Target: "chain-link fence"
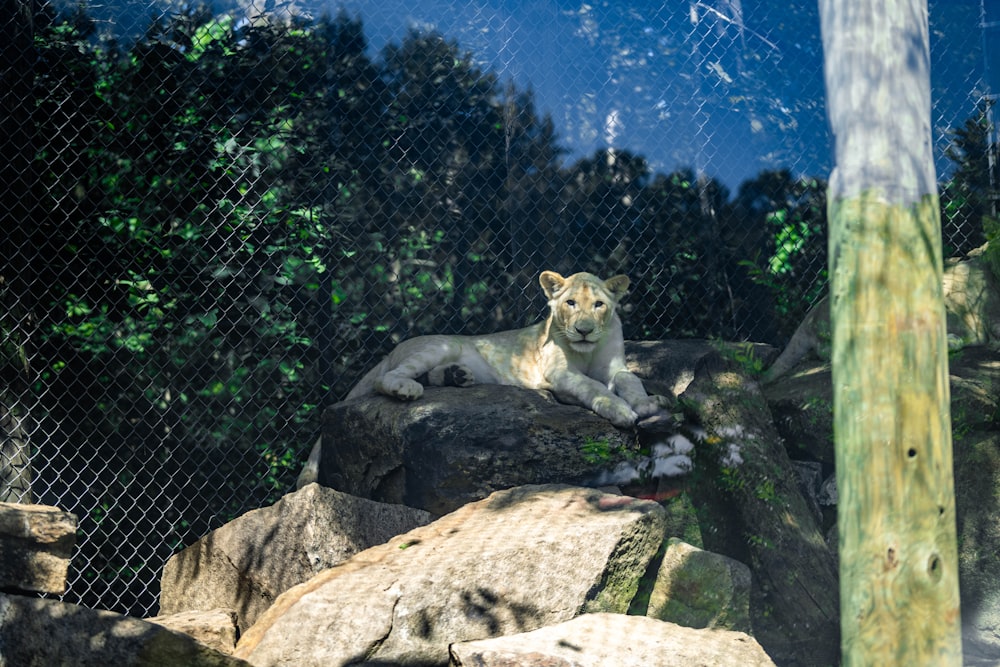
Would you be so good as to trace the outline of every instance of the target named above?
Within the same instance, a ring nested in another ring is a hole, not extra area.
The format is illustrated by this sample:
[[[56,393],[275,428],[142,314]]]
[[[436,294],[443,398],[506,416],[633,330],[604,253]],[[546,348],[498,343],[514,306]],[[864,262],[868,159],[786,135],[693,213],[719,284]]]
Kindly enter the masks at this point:
[[[317,430],[317,416],[398,340],[426,332],[483,332],[526,325],[543,313],[536,277],[542,269],[630,274],[634,286],[622,313],[629,338],[712,337],[782,343],[825,286],[825,181],[830,161],[822,85],[822,53],[815,3],[714,1],[659,3],[430,2],[358,2],[342,7],[303,3],[204,6],[115,2],[88,5],[3,0],[4,182],[0,413],[4,497],[58,505],[80,517],[80,537],[66,600],[139,615],[156,613],[159,572],[168,555],[224,522],[287,492]],[[979,1],[931,3],[936,136],[947,248],[955,254],[980,244],[989,186]]]

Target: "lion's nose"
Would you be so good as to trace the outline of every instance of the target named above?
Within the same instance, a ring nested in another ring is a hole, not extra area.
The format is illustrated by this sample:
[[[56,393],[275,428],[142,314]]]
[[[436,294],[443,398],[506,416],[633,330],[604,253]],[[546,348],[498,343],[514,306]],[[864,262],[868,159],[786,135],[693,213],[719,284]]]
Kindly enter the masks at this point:
[[[578,334],[585,337],[594,331],[594,326],[590,324],[578,324],[574,326],[574,327]]]

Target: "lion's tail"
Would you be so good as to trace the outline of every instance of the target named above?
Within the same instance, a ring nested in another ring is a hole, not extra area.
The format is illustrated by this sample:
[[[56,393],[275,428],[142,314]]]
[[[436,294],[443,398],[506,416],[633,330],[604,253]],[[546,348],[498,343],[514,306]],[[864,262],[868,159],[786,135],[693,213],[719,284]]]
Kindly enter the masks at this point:
[[[296,484],[297,491],[307,484],[318,481],[319,464],[322,451],[322,439],[320,436],[315,442],[308,459],[298,477]],[[385,371],[387,360],[383,360],[362,377],[361,381],[346,395],[346,400],[375,394],[374,387],[376,378]]]

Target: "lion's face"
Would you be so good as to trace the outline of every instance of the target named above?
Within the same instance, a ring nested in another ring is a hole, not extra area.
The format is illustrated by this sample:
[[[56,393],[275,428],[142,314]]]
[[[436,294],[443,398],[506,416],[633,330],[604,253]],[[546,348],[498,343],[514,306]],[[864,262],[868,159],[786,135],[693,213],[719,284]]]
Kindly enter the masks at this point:
[[[566,278],[554,272],[546,271],[540,275],[540,283],[549,300],[552,333],[564,339],[575,352],[586,353],[592,351],[602,339],[615,315],[615,308],[630,283],[628,277],[621,274],[605,281],[590,273],[578,273]]]

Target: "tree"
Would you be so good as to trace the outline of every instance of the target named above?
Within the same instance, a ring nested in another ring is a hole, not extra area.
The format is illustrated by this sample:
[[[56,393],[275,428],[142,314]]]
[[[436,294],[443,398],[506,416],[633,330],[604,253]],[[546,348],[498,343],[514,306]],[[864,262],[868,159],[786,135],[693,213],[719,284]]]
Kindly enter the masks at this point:
[[[727,241],[721,238],[718,211],[724,208],[728,193],[726,187],[713,179],[699,178],[692,169],[681,169],[666,175],[657,175],[641,194],[635,207],[642,213],[636,238],[629,248],[629,263],[620,267],[633,278],[634,299],[647,305],[641,312],[624,320],[627,337],[660,338],[666,336],[723,336],[729,334],[732,314],[728,270],[735,267]]]
[[[957,550],[939,207],[931,146],[928,23],[926,0],[820,0],[828,111],[835,140],[836,167],[828,191],[833,345],[834,420],[838,482],[842,648],[844,665],[961,665]]]
[[[413,239],[419,242],[426,235],[444,261],[438,260],[435,280],[450,296],[438,309],[432,327],[441,332],[459,332],[481,318],[463,309],[473,295],[484,286],[491,262],[504,263],[497,250],[509,246],[508,231],[499,212],[503,209],[500,199],[506,179],[506,129],[496,76],[477,67],[470,53],[461,53],[457,44],[437,34],[412,31],[400,45],[390,44],[383,52],[383,72],[389,91],[387,127],[391,147],[387,166],[401,204],[388,211],[388,228],[403,236],[417,232]],[[396,271],[402,279],[412,270],[417,278],[428,273],[417,262]]]
[[[567,226],[572,232],[571,257],[588,257],[595,265],[595,271],[625,271],[626,253],[634,253],[631,237],[638,226],[641,210],[638,204],[650,175],[647,163],[643,157],[622,150],[606,149],[597,151],[592,158],[583,158],[573,165],[565,186]]]
[[[315,292],[316,248],[327,233],[296,192],[278,180],[296,150],[294,133],[304,101],[315,99],[314,64],[328,46],[294,23],[236,26],[233,18],[194,10],[152,24],[146,36],[125,48],[90,39],[90,23],[81,15],[66,20],[43,14],[36,22],[38,57],[34,100],[43,144],[36,157],[39,205],[25,245],[47,260],[34,266],[38,323],[37,392],[44,393],[48,436],[42,442],[37,488],[71,506],[88,538],[80,546],[89,604],[116,599],[133,583],[140,599],[156,604],[149,571],[175,546],[207,531],[225,519],[273,499],[289,486],[321,387],[314,377],[316,350],[303,303]],[[158,538],[123,551],[120,545],[142,532]],[[100,461],[100,484],[79,473],[94,461]],[[177,507],[200,507],[200,512],[179,516]]]
[[[789,170],[767,170],[742,183],[726,214],[732,228],[730,236],[735,237],[742,247],[741,255],[747,259],[740,264],[747,272],[747,278],[736,282],[746,304],[737,319],[750,334],[747,339],[754,340],[788,339],[813,305],[823,296],[827,286],[827,228],[825,199],[826,183],[813,178],[794,177]]]

